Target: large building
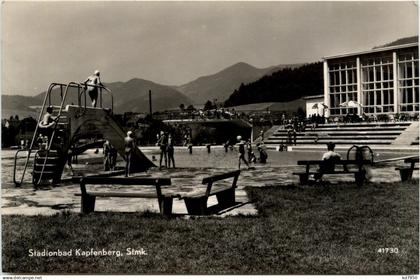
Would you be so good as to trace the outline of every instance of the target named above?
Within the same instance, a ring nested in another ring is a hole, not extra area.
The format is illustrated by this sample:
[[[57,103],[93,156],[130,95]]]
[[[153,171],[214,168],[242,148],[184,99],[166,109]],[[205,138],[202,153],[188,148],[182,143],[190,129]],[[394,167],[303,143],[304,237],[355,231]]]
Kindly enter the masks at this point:
[[[326,112],[326,116],[336,116],[355,113],[361,115],[363,112],[369,115],[374,114],[390,114],[403,113],[414,114],[419,112],[419,74],[418,43],[414,43],[373,49],[368,51],[328,57],[324,58],[324,102],[329,108]]]

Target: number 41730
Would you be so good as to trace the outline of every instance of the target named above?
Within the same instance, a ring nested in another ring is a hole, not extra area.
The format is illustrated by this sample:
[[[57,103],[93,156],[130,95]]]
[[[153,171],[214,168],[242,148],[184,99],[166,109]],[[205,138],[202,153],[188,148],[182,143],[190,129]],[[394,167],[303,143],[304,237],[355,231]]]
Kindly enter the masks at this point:
[[[379,253],[385,253],[398,254],[399,252],[398,248],[380,248],[376,251]]]

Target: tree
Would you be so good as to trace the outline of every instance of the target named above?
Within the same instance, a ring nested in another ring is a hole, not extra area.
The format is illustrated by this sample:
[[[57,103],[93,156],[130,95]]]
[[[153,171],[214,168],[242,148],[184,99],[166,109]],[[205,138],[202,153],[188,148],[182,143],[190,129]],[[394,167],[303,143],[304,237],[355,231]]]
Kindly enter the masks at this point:
[[[204,106],[203,110],[205,111],[213,109],[213,105],[211,101],[209,100],[208,99]]]
[[[306,115],[304,110],[300,107],[297,109],[297,115],[299,118],[300,119],[304,119]]]
[[[195,111],[195,109],[193,105],[189,105],[186,109],[188,111]]]
[[[256,81],[248,84],[241,84],[238,89],[234,90],[232,94],[225,102],[225,106],[236,106],[246,104],[265,102],[286,102],[298,99],[304,96],[316,95],[323,92],[323,66],[321,62],[306,64],[296,68],[284,68],[270,75],[267,75]]]
[[[183,111],[185,110],[185,105],[183,103],[179,105],[180,110]]]

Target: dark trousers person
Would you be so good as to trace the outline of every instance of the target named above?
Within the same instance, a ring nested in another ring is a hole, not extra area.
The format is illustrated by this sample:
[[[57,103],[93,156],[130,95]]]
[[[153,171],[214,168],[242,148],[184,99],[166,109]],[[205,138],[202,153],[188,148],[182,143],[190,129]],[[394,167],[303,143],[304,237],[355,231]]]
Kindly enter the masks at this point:
[[[250,167],[249,164],[245,158],[245,153],[239,153],[238,165],[238,169],[240,169],[241,165],[241,162],[244,162],[248,168]]]
[[[131,163],[132,151],[130,150],[131,151],[126,151],[125,154],[126,159],[125,172],[125,177],[128,177],[130,174]]]
[[[172,147],[168,147],[167,152],[168,162],[168,166],[170,169],[171,165],[171,161],[174,169],[175,167],[174,152],[174,148]]]
[[[167,154],[166,147],[165,145],[161,145],[160,148],[160,156],[159,167],[162,167],[162,159],[164,158],[165,169],[166,167],[167,169]]]
[[[113,151],[112,149],[109,155],[110,159],[109,157],[109,164],[110,170],[114,171],[115,169],[117,157],[117,151],[114,147]]]

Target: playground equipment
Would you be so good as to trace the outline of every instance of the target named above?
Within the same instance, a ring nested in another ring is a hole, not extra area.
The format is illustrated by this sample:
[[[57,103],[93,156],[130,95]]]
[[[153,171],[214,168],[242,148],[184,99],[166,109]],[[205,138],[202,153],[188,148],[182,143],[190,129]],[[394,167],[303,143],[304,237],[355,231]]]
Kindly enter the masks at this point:
[[[81,153],[91,145],[86,145],[83,147],[75,147],[78,141],[90,137],[93,131],[97,131],[113,145],[121,156],[125,159],[124,145],[124,137],[127,135],[113,117],[113,96],[111,90],[101,85],[96,85],[99,91],[99,108],[87,107],[86,87],[84,83],[71,82],[67,84],[57,83],[51,83],[45,95],[38,121],[39,124],[47,108],[51,106],[53,109],[53,114],[57,119],[53,126],[46,131],[38,125],[35,130],[30,144],[28,148],[18,150],[15,155],[13,179],[16,186],[20,186],[23,182],[27,170],[31,165],[32,169],[32,183],[36,186],[43,184],[55,184],[60,182],[64,167],[69,156],[68,152],[70,147],[72,147],[72,156]],[[151,167],[156,166],[136,147],[131,159],[132,172],[143,171]],[[18,171],[18,167],[17,163],[19,156],[22,152],[27,152],[25,163],[22,170]],[[72,105],[66,104],[66,99],[69,95],[70,89],[72,94],[77,94],[77,105]],[[104,90],[109,94],[111,101],[110,108],[102,108]],[[37,144],[40,134],[48,134],[48,141],[42,146]],[[51,104],[54,99],[58,100],[58,105]],[[59,93],[59,97],[53,95]]]
[[[357,160],[355,161],[370,160],[373,164],[374,162],[374,154],[372,150],[369,146],[366,145],[362,146],[354,145],[350,147],[347,152],[347,160]]]

